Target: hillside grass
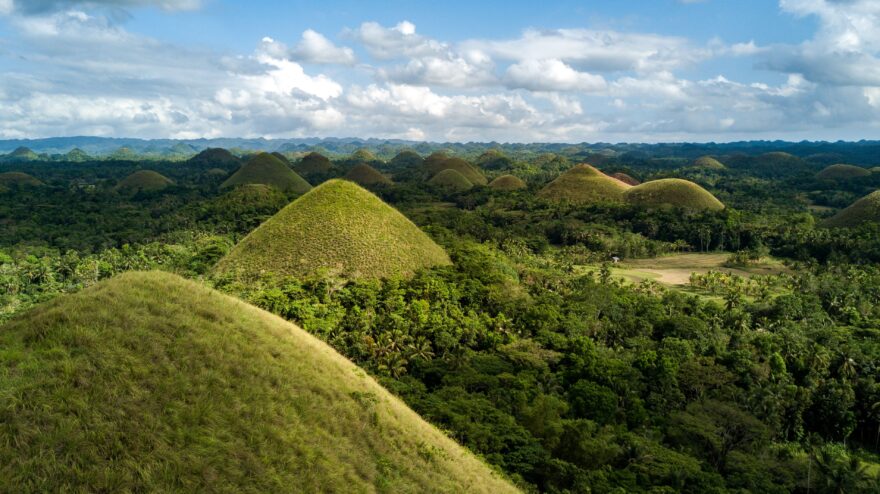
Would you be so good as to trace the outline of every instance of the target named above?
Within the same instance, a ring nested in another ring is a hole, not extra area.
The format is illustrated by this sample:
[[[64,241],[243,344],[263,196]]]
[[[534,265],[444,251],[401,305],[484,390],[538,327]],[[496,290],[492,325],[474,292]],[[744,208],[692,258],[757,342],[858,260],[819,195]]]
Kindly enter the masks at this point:
[[[134,192],[143,191],[158,191],[164,189],[173,184],[171,180],[159,173],[152,170],[138,170],[128,176],[119,182],[115,188],[118,191]]]
[[[268,153],[260,153],[252,158],[221,184],[221,188],[229,188],[247,184],[263,184],[275,187],[282,191],[297,194],[303,194],[311,189],[311,185],[298,175],[287,165],[276,157]]]
[[[491,182],[489,183],[489,187],[497,190],[510,191],[525,189],[527,186],[523,180],[513,175],[503,175],[496,178]]]
[[[368,186],[373,185],[391,185],[393,182],[387,177],[371,166],[365,163],[359,163],[346,173],[344,178],[360,185]]]
[[[189,164],[206,168],[222,168],[227,169],[237,167],[241,165],[241,160],[226,149],[220,148],[209,148],[188,159]]]
[[[429,158],[425,160],[424,165],[426,170],[431,176],[435,176],[445,170],[455,170],[466,178],[474,185],[487,185],[488,181],[481,171],[470,163],[462,158],[454,157],[443,159],[432,160],[433,153]]]
[[[73,295],[64,296],[12,320],[0,329],[0,492],[517,492],[514,488],[472,455],[427,423],[348,360],[311,335],[280,318],[198,284],[167,273],[128,273]]]
[[[332,163],[328,158],[321,154],[316,152],[312,152],[302,157],[294,166],[294,169],[299,173],[305,174],[326,173],[332,169]]]
[[[628,185],[633,186],[640,185],[640,181],[625,173],[621,172],[617,172],[610,175],[611,177],[624,183]]]
[[[827,219],[821,223],[821,226],[830,227],[846,228],[855,227],[867,222],[880,222],[880,191],[876,191],[858,200],[832,217]]]
[[[452,169],[445,169],[433,176],[428,182],[428,184],[434,186],[457,192],[462,192],[473,188],[474,184],[465,176],[456,170]]]
[[[562,174],[539,191],[538,196],[547,200],[555,202],[569,202],[575,204],[590,204],[623,202],[624,193],[630,186],[614,178],[607,176],[592,166],[585,164],[581,164],[570,169]]]
[[[351,278],[381,278],[396,275],[409,275],[422,268],[451,264],[445,251],[402,214],[368,191],[350,181],[335,179],[324,183],[297,199],[244,238],[216,267],[217,273],[247,278],[266,273],[304,275],[323,270],[332,270]]]
[[[726,166],[715,158],[708,156],[703,156],[698,158],[692,163],[692,167],[697,168],[713,170],[722,170],[726,169]]]
[[[712,194],[693,182],[681,179],[670,178],[647,182],[629,189],[625,194],[625,200],[631,204],[648,207],[661,207],[665,206],[681,208],[691,210],[722,210],[725,206]]]
[[[816,174],[816,178],[827,180],[841,180],[871,176],[871,171],[867,169],[858,166],[846,164],[834,164],[825,168]]]

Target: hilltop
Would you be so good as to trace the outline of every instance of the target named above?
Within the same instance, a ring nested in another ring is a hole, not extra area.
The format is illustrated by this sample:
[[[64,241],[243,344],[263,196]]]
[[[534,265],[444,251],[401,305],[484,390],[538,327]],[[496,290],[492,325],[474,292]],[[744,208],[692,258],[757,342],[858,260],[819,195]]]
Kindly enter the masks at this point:
[[[20,146],[4,157],[6,160],[13,161],[33,161],[39,159],[39,155],[28,147]]]
[[[715,158],[708,156],[703,156],[698,158],[692,163],[692,167],[697,168],[713,170],[722,170],[726,169],[726,166]]]
[[[724,209],[724,204],[703,188],[695,183],[683,179],[669,178],[647,182],[629,189],[625,194],[625,200],[631,204],[651,207],[660,206],[670,206],[693,210],[719,210]]]
[[[821,225],[827,227],[837,227],[844,228],[855,227],[867,222],[880,222],[880,189],[858,200],[832,217],[825,220]]]
[[[439,158],[431,159],[432,154],[424,163],[425,168],[429,175],[433,176],[445,170],[455,170],[466,178],[474,185],[487,185],[487,180],[481,171],[462,158],[452,157],[454,158],[438,159]]]
[[[267,272],[291,275],[306,275],[323,269],[338,270],[346,276],[354,278],[378,278],[396,275],[408,275],[421,268],[450,264],[447,254],[414,224],[399,212],[368,191],[350,181],[335,179],[322,184],[290,204],[243,239],[217,266],[217,273],[248,277]]]
[[[862,167],[846,164],[834,164],[825,168],[816,174],[816,177],[820,179],[831,180],[841,180],[871,176],[871,171]]]
[[[513,175],[503,175],[496,178],[488,185],[489,187],[497,190],[510,191],[524,189],[527,187],[526,183],[519,178]]]
[[[165,272],[123,274],[73,295],[62,296],[12,320],[0,332],[0,393],[5,399],[0,411],[0,491],[7,492],[385,492],[517,492],[474,456],[426,422],[357,367],[321,341],[283,319],[198,284]]]
[[[300,158],[302,159],[293,167],[296,171],[303,174],[326,173],[332,169],[332,164],[330,160],[322,154],[316,152],[312,152]]]
[[[128,176],[119,182],[115,188],[116,190],[121,191],[135,192],[144,191],[159,191],[173,184],[171,180],[159,173],[151,170],[138,170]]]
[[[375,185],[391,185],[392,181],[371,166],[365,163],[359,163],[352,168],[345,176],[345,179],[352,181],[360,185],[366,186]]]
[[[453,169],[446,169],[433,176],[428,182],[429,185],[451,190],[457,192],[462,192],[473,188],[473,183],[458,171]]]
[[[311,185],[303,179],[276,157],[268,153],[261,153],[253,157],[231,176],[221,184],[220,188],[227,188],[245,184],[263,184],[275,187],[283,191],[298,194],[302,194],[311,189]]]
[[[423,166],[424,162],[424,158],[413,150],[403,150],[397,154],[394,158],[391,159],[390,164],[395,168],[413,168]]]
[[[31,175],[21,172],[5,172],[0,174],[0,186],[42,186],[44,183]]]
[[[92,158],[84,151],[78,148],[75,148],[66,153],[64,157],[65,161],[74,162],[80,162],[87,161]]]
[[[368,162],[377,161],[376,155],[370,150],[365,148],[361,148],[352,153],[349,159],[356,161],[361,161]]]
[[[570,169],[562,174],[538,192],[539,197],[553,201],[566,201],[578,204],[584,204],[614,202],[622,202],[624,193],[630,186],[614,178],[607,176],[592,166],[585,164],[581,164]]]
[[[209,148],[188,159],[189,164],[205,168],[210,168],[235,169],[243,164],[240,159],[227,150],[222,148]]]

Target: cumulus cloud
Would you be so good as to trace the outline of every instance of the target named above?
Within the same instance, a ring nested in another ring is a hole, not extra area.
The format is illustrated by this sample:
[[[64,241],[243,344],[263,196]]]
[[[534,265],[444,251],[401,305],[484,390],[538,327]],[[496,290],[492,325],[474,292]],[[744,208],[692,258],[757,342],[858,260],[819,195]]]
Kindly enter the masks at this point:
[[[506,72],[506,81],[510,87],[527,89],[534,91],[570,91],[595,92],[605,89],[607,85],[605,80],[602,76],[578,71],[558,59],[545,59],[541,60],[526,60],[509,66]]]
[[[337,46],[323,35],[310,29],[303,32],[301,40],[293,49],[290,53],[294,59],[305,62],[324,64],[335,64],[350,65],[355,63],[356,59],[353,51],[350,47]]]
[[[375,22],[365,22],[357,29],[345,31],[347,35],[360,42],[372,56],[381,59],[390,59],[408,57],[434,56],[443,54],[448,51],[448,45],[444,43],[416,34],[416,26],[408,21],[403,21],[390,28],[386,28]]]

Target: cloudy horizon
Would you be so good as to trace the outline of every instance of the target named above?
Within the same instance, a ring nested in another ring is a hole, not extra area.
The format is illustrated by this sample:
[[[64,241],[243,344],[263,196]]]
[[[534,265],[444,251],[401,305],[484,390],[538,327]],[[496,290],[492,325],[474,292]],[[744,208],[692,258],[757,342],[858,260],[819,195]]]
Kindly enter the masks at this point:
[[[444,141],[553,142],[631,142],[877,139],[880,125],[880,2],[865,0],[782,0],[778,2],[669,1],[609,6],[601,2],[559,2],[550,8],[518,1],[492,8],[456,2],[441,7],[458,12],[462,22],[438,14],[440,6],[413,6],[404,2],[384,10],[381,19],[371,13],[368,2],[325,2],[323,11],[256,1],[247,9],[222,0],[0,0],[0,140],[82,135],[112,137],[165,138],[263,137],[268,138],[349,137]]]

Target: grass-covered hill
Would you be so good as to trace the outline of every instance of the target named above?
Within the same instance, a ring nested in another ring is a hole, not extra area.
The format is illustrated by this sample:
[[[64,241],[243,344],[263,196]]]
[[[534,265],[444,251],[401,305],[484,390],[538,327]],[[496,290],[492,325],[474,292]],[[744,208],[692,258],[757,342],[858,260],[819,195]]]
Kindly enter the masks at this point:
[[[616,179],[628,185],[633,186],[639,185],[642,182],[625,173],[621,172],[617,172],[610,175],[611,177]]]
[[[624,193],[630,186],[614,178],[607,176],[592,166],[585,164],[580,164],[570,169],[562,174],[538,192],[538,196],[547,200],[558,202],[565,201],[577,204],[586,204],[616,202],[622,202]]]
[[[328,268],[350,278],[375,278],[411,274],[421,268],[449,264],[450,260],[444,250],[402,214],[365,189],[350,181],[334,179],[322,184],[290,204],[243,239],[217,266],[217,273],[245,278],[269,272],[279,274],[304,275]]]
[[[844,228],[855,227],[867,222],[880,222],[880,191],[876,191],[866,196],[861,198],[848,207],[842,210],[832,217],[825,220],[821,225],[828,227],[837,227]]]
[[[708,156],[702,156],[693,161],[692,167],[696,168],[712,170],[722,170],[726,169],[726,166],[715,158]]]
[[[360,148],[350,155],[350,159],[356,161],[370,162],[378,160],[376,156],[373,152],[368,149],[364,148]]]
[[[416,152],[412,150],[402,150],[393,158],[392,158],[389,164],[395,169],[399,169],[414,168],[423,166],[424,158]]]
[[[12,151],[12,152],[3,157],[4,161],[16,162],[25,161],[34,161],[40,159],[39,155],[28,147],[20,146]]]
[[[627,190],[624,196],[626,201],[631,204],[649,207],[669,206],[692,210],[724,210],[724,205],[709,192],[697,184],[683,179],[670,178],[650,181]]]
[[[280,152],[276,151],[271,153],[270,154],[278,159],[285,164],[289,166],[293,166],[290,160],[283,154]]]
[[[474,184],[466,177],[458,171],[453,169],[445,169],[433,176],[427,183],[432,186],[457,192],[462,192],[473,188]]]
[[[139,170],[134,172],[119,182],[116,187],[116,191],[127,192],[138,192],[142,191],[149,192],[162,190],[173,184],[171,180],[156,171],[150,170]]]
[[[5,172],[0,174],[0,186],[40,186],[44,185],[43,182],[32,176],[26,173],[20,172]]]
[[[510,191],[524,189],[527,187],[526,183],[516,176],[507,174],[509,175],[503,175],[496,178],[489,183],[489,187],[497,190]]]
[[[208,148],[189,159],[187,163],[202,168],[220,168],[230,170],[236,169],[242,164],[240,159],[227,150],[222,148]]]
[[[867,169],[858,166],[846,164],[834,164],[825,168],[816,174],[816,178],[827,180],[843,180],[871,176],[871,171]]]
[[[305,174],[326,173],[332,169],[332,162],[325,156],[316,152],[312,152],[302,157],[294,166],[294,168],[298,173]]]
[[[91,158],[86,152],[78,148],[72,149],[64,155],[64,160],[70,162],[82,162],[90,160]]]
[[[152,272],[124,274],[76,294],[63,296],[15,318],[0,330],[0,492],[516,492],[514,488],[471,454],[422,419],[348,360],[308,333],[278,317],[170,273]]]
[[[276,157],[268,153],[261,153],[253,157],[231,176],[221,184],[221,188],[227,188],[247,184],[263,184],[272,186],[289,193],[302,194],[311,189],[311,185],[298,175],[287,165]]]
[[[371,166],[365,163],[357,163],[345,176],[346,179],[365,186],[378,185],[391,185],[392,181],[384,175]]]
[[[466,178],[474,185],[486,185],[488,181],[481,171],[462,158],[455,157],[439,160],[431,160],[429,157],[424,164],[426,170],[431,177],[445,170],[455,170]]]

